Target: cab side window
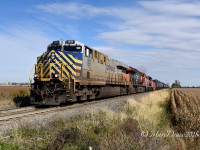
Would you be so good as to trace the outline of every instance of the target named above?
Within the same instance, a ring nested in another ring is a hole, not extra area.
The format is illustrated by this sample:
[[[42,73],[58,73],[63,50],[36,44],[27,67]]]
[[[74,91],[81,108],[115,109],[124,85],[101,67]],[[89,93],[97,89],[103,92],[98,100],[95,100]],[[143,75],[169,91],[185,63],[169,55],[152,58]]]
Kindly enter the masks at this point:
[[[91,58],[93,58],[93,50],[87,47],[85,47],[85,56]]]
[[[89,49],[87,48],[85,48],[85,56],[88,57],[89,57]]]

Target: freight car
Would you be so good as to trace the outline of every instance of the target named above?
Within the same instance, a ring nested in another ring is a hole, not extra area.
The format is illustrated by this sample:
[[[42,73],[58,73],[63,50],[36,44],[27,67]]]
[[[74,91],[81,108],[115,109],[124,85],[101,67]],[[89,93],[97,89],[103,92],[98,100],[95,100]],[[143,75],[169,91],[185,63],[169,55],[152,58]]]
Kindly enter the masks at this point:
[[[155,79],[155,80],[152,81],[155,83],[156,90],[162,89],[165,88],[169,88],[169,85],[164,83],[160,81]]]
[[[30,98],[32,104],[47,105],[59,105],[62,103],[78,101],[90,100],[95,99],[114,96],[122,95],[147,91],[154,90],[160,86],[157,82],[150,77],[136,69],[121,62],[110,58],[105,54],[90,47],[80,42],[72,40],[65,41],[54,41],[47,47],[47,51],[37,58],[37,63],[35,66],[34,82],[31,86],[31,94]]]

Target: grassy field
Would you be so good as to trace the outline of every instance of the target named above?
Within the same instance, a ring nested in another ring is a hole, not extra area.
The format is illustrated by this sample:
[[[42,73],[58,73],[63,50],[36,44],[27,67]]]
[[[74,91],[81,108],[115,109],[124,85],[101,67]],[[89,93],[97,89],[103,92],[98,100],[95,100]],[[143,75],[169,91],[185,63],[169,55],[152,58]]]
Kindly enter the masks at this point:
[[[169,150],[173,149],[178,150],[196,150],[200,149],[199,140],[199,136],[188,133],[190,131],[194,133],[199,129],[199,90],[193,89],[177,89],[173,90],[162,90],[149,93],[142,96],[130,98],[119,110],[115,111],[108,110],[103,108],[98,110],[94,110],[85,115],[80,115],[73,117],[69,120],[66,120],[62,118],[57,118],[45,127],[41,128],[37,128],[33,125],[28,124],[22,124],[17,130],[13,130],[7,133],[0,138],[0,149],[42,149],[55,150],[53,149],[62,150],[60,149],[69,150],[79,150],[93,148],[91,149],[114,150],[136,150],[144,150],[148,149],[157,150]]]
[[[29,91],[29,87],[27,86],[0,86],[0,107],[1,109],[6,108],[10,108],[15,107],[15,106],[20,104],[22,100],[23,101],[27,101],[28,97],[30,93]]]

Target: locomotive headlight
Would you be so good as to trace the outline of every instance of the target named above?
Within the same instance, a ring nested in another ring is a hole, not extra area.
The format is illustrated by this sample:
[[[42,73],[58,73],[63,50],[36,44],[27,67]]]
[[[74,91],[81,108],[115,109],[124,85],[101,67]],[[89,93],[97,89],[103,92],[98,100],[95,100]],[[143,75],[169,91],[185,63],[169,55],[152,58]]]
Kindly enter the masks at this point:
[[[51,55],[54,60],[55,57],[55,53],[53,52],[52,51]]]
[[[38,74],[34,74],[34,78],[38,78],[39,77]]]
[[[55,74],[55,78],[58,78],[60,76],[57,74]]]

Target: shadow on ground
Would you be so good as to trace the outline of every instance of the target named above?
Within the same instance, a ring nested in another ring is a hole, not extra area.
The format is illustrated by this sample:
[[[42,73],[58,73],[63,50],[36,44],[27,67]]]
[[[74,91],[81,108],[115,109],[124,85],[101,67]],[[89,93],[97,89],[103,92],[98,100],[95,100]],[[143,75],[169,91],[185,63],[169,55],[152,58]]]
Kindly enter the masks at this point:
[[[30,106],[31,105],[30,100],[30,96],[17,96],[13,98],[13,100],[17,107],[21,107]]]

